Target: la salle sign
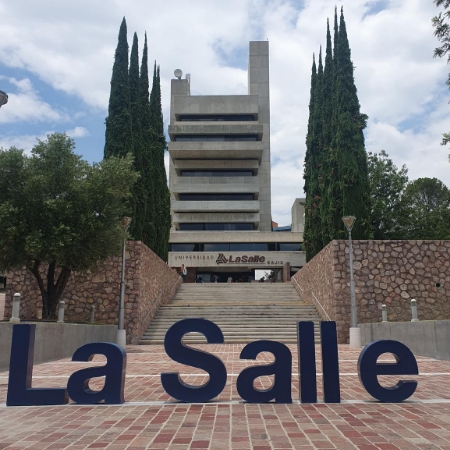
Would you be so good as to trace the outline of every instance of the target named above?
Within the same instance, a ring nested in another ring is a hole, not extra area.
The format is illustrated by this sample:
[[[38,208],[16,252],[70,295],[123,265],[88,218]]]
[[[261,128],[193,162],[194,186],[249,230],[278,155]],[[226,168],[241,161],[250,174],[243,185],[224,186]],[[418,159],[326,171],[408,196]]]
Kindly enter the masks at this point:
[[[35,328],[35,324],[17,324],[13,328],[7,400],[7,406],[61,405],[67,403],[70,398],[77,404],[121,404],[125,402],[124,391],[126,368],[126,352],[119,346],[112,343],[91,343],[78,348],[73,355],[72,361],[90,361],[96,355],[104,355],[107,363],[103,366],[77,370],[70,376],[66,387],[52,388],[32,388],[32,378]],[[164,344],[167,355],[176,362],[205,370],[209,375],[209,380],[199,387],[184,383],[177,372],[161,373],[161,383],[166,392],[176,400],[190,403],[207,402],[218,396],[225,387],[227,376],[226,367],[218,357],[207,352],[186,346],[182,341],[183,336],[190,332],[202,333],[210,344],[224,344],[223,333],[215,323],[204,319],[185,319],[174,324],[166,333]],[[260,352],[270,352],[275,356],[272,364],[247,367],[239,374],[236,384],[237,391],[244,401],[255,403],[291,403],[292,354],[287,346],[277,341],[262,340],[249,343],[241,350],[240,359],[255,360]],[[410,397],[417,389],[417,380],[400,380],[393,387],[382,387],[378,381],[378,375],[418,375],[418,366],[414,356],[407,346],[397,341],[380,340],[367,344],[358,357],[358,373],[361,383],[370,395],[382,402],[401,402]],[[315,354],[314,322],[297,322],[299,387],[301,403],[317,403],[317,380]],[[336,322],[321,322],[321,349],[323,380],[323,401],[328,404],[341,402]],[[262,390],[254,388],[254,379],[266,375],[275,376],[271,389]],[[98,377],[106,377],[102,390],[94,391],[89,388],[89,380]],[[396,363],[377,363],[378,357],[386,353],[394,354]]]

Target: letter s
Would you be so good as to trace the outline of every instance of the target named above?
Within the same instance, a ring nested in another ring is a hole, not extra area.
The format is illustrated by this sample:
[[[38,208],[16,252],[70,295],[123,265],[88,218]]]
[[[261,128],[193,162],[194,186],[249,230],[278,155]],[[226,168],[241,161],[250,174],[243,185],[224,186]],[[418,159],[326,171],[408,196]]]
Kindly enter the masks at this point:
[[[187,402],[206,402],[214,398],[220,394],[225,387],[227,375],[226,369],[222,361],[217,357],[206,352],[189,347],[183,344],[182,339],[185,334],[191,332],[198,332],[204,334],[208,343],[224,343],[223,333],[216,324],[210,321],[203,319],[184,319],[174,324],[167,332],[165,337],[164,344],[167,355],[175,361],[180,363],[199,368],[209,373],[209,380],[201,386],[192,386],[183,382],[177,372],[161,373],[161,383],[166,392],[172,397],[180,401]]]

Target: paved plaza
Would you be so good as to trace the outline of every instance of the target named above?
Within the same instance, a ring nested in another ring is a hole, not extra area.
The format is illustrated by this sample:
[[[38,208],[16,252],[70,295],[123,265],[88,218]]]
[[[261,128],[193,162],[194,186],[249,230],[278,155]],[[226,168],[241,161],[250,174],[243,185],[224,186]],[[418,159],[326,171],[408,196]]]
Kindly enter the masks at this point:
[[[168,358],[162,346],[128,346],[128,352],[125,396],[127,403],[120,406],[87,406],[72,404],[54,407],[5,407],[8,372],[0,372],[0,449],[84,449],[88,448],[109,449],[253,449],[258,450],[281,449],[357,449],[363,450],[424,449],[450,449],[450,363],[417,356],[420,375],[405,377],[419,380],[418,388],[413,396],[404,404],[382,404],[374,402],[358,381],[356,365],[359,351],[341,345],[339,351],[342,404],[299,404],[296,346],[290,346],[293,356],[292,404],[244,404],[236,391],[236,377],[245,366],[268,363],[271,358],[269,353],[260,354],[257,361],[238,360],[243,345],[194,345],[220,357],[227,366],[228,378],[226,388],[214,403],[202,404],[182,404],[174,402],[162,389],[159,376],[160,371],[179,371],[188,384],[202,384],[206,376],[197,369],[175,363]],[[101,357],[90,363],[72,362],[68,359],[41,364],[34,367],[33,387],[65,387],[69,375],[80,368],[101,364]],[[321,400],[321,373],[320,356],[317,352],[318,393]],[[266,377],[259,380],[266,389],[272,380]],[[101,379],[90,385],[101,386]],[[385,386],[397,383],[391,379]]]

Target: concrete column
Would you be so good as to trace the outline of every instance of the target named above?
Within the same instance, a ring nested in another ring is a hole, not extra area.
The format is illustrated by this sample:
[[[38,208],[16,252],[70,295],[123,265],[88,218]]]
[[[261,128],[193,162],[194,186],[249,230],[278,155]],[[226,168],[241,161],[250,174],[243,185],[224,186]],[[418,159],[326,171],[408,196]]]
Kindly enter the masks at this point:
[[[19,293],[15,293],[13,299],[12,316],[10,320],[10,323],[19,323],[20,321],[20,304],[21,294]]]
[[[382,321],[383,323],[387,323],[388,322],[387,318],[387,314],[386,305],[383,304],[382,307]]]
[[[64,301],[60,301],[58,305],[58,318],[57,323],[64,323],[64,311],[65,303]]]
[[[413,299],[411,301],[411,307],[412,317],[411,322],[418,322],[417,307],[416,301],[417,300]]]
[[[95,308],[96,310],[94,303],[92,306],[91,304],[90,317],[89,322],[90,324],[94,324],[95,322]]]

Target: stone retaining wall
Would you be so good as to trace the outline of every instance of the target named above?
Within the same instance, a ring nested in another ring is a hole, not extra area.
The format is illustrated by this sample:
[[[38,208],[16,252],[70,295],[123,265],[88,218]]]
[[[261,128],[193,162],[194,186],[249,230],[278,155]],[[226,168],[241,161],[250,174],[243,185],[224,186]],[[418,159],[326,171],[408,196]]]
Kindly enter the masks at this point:
[[[358,313],[358,323],[381,322],[381,305],[386,303],[389,322],[409,321],[411,317],[410,299],[417,299],[419,320],[443,320],[450,319],[450,241],[362,241],[353,241],[355,290]],[[340,343],[348,343],[348,332],[350,325],[350,282],[347,240],[337,240],[330,243],[298,272],[293,277],[292,282],[305,301],[315,305],[324,320],[336,320],[338,329],[338,338]],[[316,296],[326,313],[321,308],[313,296]]]
[[[127,331],[127,343],[137,343],[153,318],[160,305],[168,303],[175,293],[181,281],[177,272],[172,269],[140,241],[128,241],[127,246],[126,258],[125,327]],[[110,259],[93,272],[72,274],[62,297],[66,304],[65,317],[66,322],[88,322],[92,304],[96,306],[95,319],[96,323],[107,324],[117,324],[119,301],[119,290],[121,274],[121,257],[117,256]],[[12,299],[15,292],[21,293],[22,297],[20,312],[20,318],[24,320],[38,319],[42,310],[42,299],[34,277],[30,272],[24,269],[19,269],[8,273],[6,294],[5,313],[5,318],[11,318]]]

